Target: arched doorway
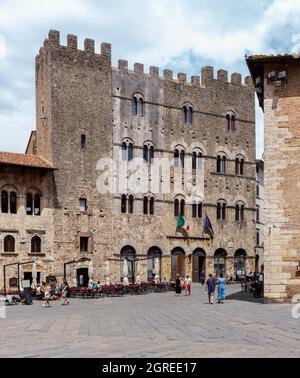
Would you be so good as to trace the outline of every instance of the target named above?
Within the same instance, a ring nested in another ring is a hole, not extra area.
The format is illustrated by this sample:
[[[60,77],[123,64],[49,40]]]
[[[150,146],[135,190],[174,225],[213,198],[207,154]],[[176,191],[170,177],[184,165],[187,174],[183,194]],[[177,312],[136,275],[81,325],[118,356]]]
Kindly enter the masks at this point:
[[[234,259],[234,271],[236,279],[238,280],[245,277],[246,275],[246,264],[247,254],[245,250],[243,249],[239,249],[235,252]]]
[[[77,271],[77,283],[79,287],[87,287],[89,282],[89,277],[88,268],[78,268]]]
[[[151,247],[148,252],[147,255],[148,258],[147,263],[147,278],[148,282],[152,282],[154,279],[156,274],[158,274],[155,271],[156,266],[155,265],[155,258],[158,258],[159,260],[159,271],[158,273],[161,278],[161,257],[162,253],[159,247]]]
[[[182,277],[186,276],[185,275],[185,252],[182,248],[178,247],[171,252],[171,276],[172,280],[175,280],[176,279],[176,275],[177,273]]]
[[[128,276],[127,276],[130,283],[134,283],[134,261],[136,254],[136,253],[135,249],[131,246],[126,246],[124,247],[123,247],[120,254],[121,256],[120,261],[121,259],[120,266],[120,273],[121,281],[123,280],[124,276],[123,270],[124,266],[124,261],[126,257],[128,264]]]
[[[193,256],[193,266],[192,264],[193,270],[193,276],[192,278],[193,282],[198,283],[200,282],[200,278],[201,272],[206,271],[206,255],[205,251],[201,248],[198,248],[194,251]]]
[[[220,275],[218,274],[222,273],[226,274],[226,262],[227,252],[223,249],[219,249],[215,252],[214,259],[214,271],[216,275]]]

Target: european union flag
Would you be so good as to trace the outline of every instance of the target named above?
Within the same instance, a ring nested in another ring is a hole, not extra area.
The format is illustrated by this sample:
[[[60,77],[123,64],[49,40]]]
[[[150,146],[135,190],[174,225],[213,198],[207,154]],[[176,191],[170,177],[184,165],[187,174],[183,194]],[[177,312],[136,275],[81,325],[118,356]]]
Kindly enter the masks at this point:
[[[212,239],[213,237],[214,233],[212,225],[210,220],[207,214],[206,215],[204,223],[204,232],[205,232],[209,234]]]

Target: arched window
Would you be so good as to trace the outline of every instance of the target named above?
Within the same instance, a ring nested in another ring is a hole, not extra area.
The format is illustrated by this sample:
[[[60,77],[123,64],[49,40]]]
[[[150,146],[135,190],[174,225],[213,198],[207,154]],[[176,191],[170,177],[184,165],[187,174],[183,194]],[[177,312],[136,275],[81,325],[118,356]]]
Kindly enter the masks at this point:
[[[144,144],[143,151],[143,157],[145,161],[149,164],[151,164],[154,157],[154,146],[150,143],[152,142],[146,142],[148,143]]]
[[[244,165],[245,161],[243,157],[237,157],[235,161],[235,171],[236,175],[240,175],[243,176],[244,174]]]
[[[202,203],[198,203],[200,204],[192,204],[192,218],[197,219],[201,219],[202,217]]]
[[[134,160],[133,159],[133,144],[131,143],[129,143],[128,148],[128,161]]]
[[[234,113],[232,112],[228,112],[226,115],[226,125],[227,131],[231,132],[235,132],[236,128],[236,117]]]
[[[181,168],[184,168],[185,164],[185,152],[183,149],[180,154],[180,164]]]
[[[150,200],[150,215],[154,215],[154,204],[155,202],[154,197],[151,197]]]
[[[144,145],[143,150],[143,157],[144,159],[148,164],[149,160],[148,147],[147,145]]]
[[[134,150],[134,145],[131,139],[127,139],[123,141],[120,148],[121,148],[120,153],[122,162],[123,161],[129,161],[133,160]]]
[[[180,202],[180,214],[183,216],[185,216],[185,201],[183,198]]]
[[[179,216],[179,199],[175,199],[174,206],[174,216],[177,217]]]
[[[138,93],[134,95],[132,99],[132,114],[133,116],[142,117],[144,116],[144,99],[142,95]]]
[[[240,164],[240,175],[244,175],[244,159],[241,159]]]
[[[217,202],[217,220],[226,220],[226,208],[227,206],[225,201],[221,200]]]
[[[149,159],[150,161],[149,160],[150,164],[151,164],[154,157],[154,146],[150,146],[149,155]]]
[[[185,164],[185,151],[183,146],[177,146],[174,151],[174,166],[177,168],[184,168]]]
[[[17,196],[16,192],[11,192],[10,195],[10,213],[12,214],[16,214],[17,212]]]
[[[9,207],[8,200],[8,192],[4,190],[1,193],[1,212],[4,213],[8,213],[8,205]]]
[[[126,195],[122,195],[121,200],[121,213],[126,213],[127,211],[127,197]]]
[[[138,114],[138,101],[136,97],[134,96],[132,100],[132,114],[133,116],[137,116]]]
[[[148,202],[148,197],[144,197],[143,205],[143,209],[144,215],[147,215],[148,213],[148,204],[149,200]]]
[[[235,132],[236,124],[236,119],[235,115],[232,115],[231,118],[231,131],[234,132]]]
[[[217,156],[217,173],[226,173],[226,156],[221,154]]]
[[[128,212],[129,214],[133,214],[134,198],[131,194],[128,199]]]
[[[194,108],[190,107],[188,109],[188,125],[192,125],[193,121],[193,109]]]
[[[183,123],[188,125],[192,125],[193,121],[193,107],[190,105],[184,105],[182,109],[183,115]]]
[[[180,163],[179,158],[179,150],[177,149],[175,149],[174,154],[174,165],[175,167],[179,167]]]
[[[202,169],[202,152],[196,150],[192,152],[192,170],[196,170],[201,171]]]
[[[26,214],[29,215],[33,215],[33,197],[32,193],[27,193],[26,196]]]
[[[40,216],[41,214],[41,205],[40,194],[36,193],[38,194],[35,194],[34,199],[34,215],[36,216]]]
[[[131,214],[133,214],[134,199],[133,195],[123,194],[121,197],[121,213],[126,214],[126,213]]]
[[[153,196],[151,195],[147,195],[149,196],[144,196],[143,207],[145,216],[146,215],[154,215],[154,204],[155,200]]]
[[[244,214],[245,206],[244,204],[240,202],[241,203],[237,203],[235,207],[235,220],[239,222],[243,222],[244,220]]]
[[[229,114],[226,115],[227,130],[228,131],[230,131],[231,127],[231,118]]]
[[[4,238],[4,253],[15,253],[15,238],[13,236],[9,235]]]
[[[139,117],[143,117],[144,113],[144,101],[141,97],[138,102],[138,115]]]
[[[127,159],[127,145],[124,141],[121,146],[121,159],[122,161],[126,161]]]
[[[183,123],[186,124],[188,120],[188,116],[187,114],[188,110],[187,112],[187,108],[185,105],[183,108]]]
[[[40,253],[42,252],[41,247],[41,238],[37,236],[34,236],[31,240],[31,253]]]

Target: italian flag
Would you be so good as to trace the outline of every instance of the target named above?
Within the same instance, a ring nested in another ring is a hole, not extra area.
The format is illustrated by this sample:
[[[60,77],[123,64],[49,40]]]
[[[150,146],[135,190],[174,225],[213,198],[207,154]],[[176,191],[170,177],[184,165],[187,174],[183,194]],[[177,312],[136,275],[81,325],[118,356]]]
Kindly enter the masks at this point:
[[[190,228],[184,217],[183,217],[181,213],[178,218],[177,227],[183,229],[187,232],[188,232]]]

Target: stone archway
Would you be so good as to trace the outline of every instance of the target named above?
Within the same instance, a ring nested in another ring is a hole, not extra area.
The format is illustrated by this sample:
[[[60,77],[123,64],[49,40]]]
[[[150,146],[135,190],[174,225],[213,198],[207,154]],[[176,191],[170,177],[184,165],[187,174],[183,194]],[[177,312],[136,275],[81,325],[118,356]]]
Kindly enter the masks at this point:
[[[222,249],[217,249],[214,256],[214,271],[216,275],[219,275],[221,273],[226,274],[226,264],[227,254],[226,250]]]
[[[161,260],[162,252],[160,248],[158,247],[152,247],[148,250],[147,255],[147,278],[148,282],[150,282],[154,281],[155,275],[154,271],[155,267],[155,258],[158,257],[159,259],[159,275],[161,278]]]
[[[130,283],[134,283],[134,273],[135,275],[134,268],[134,262],[136,254],[136,252],[135,248],[129,245],[122,247],[120,254],[120,274],[121,282],[124,278],[123,270],[124,264],[124,260],[127,259],[128,265],[128,276],[127,276]]]
[[[200,276],[203,271],[205,276],[206,266],[206,255],[205,251],[201,248],[197,248],[193,253],[193,257],[192,270],[193,268],[192,278],[193,282],[198,283],[200,282]]]
[[[171,276],[172,280],[176,280],[176,274],[178,274],[182,277],[185,277],[185,253],[184,249],[180,247],[177,247],[172,250],[171,255]]]
[[[238,280],[242,278],[246,277],[246,266],[247,254],[245,250],[243,249],[239,249],[235,252],[234,259],[234,270],[235,278]]]

